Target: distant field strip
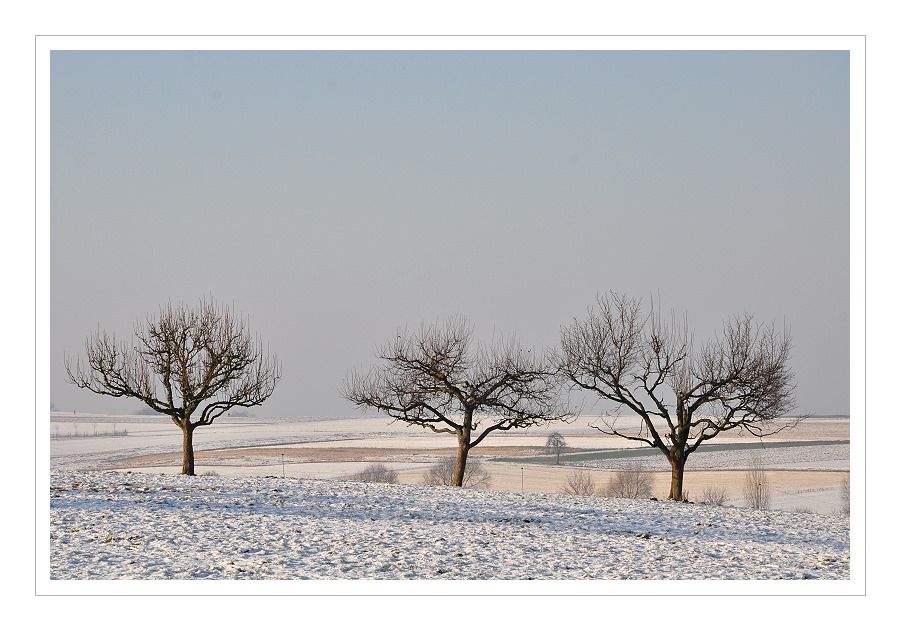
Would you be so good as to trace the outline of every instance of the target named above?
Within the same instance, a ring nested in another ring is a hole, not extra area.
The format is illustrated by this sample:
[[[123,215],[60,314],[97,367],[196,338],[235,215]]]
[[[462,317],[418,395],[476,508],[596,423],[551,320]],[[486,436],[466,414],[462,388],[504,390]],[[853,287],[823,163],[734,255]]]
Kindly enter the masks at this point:
[[[659,450],[653,447],[640,447],[624,449],[594,449],[571,451],[560,454],[559,461],[569,463],[578,463],[595,462],[607,460],[630,459],[656,456],[661,454]],[[848,445],[850,440],[820,440],[818,441],[790,441],[759,443],[704,444],[697,449],[696,454],[728,451],[765,450],[772,449]],[[558,457],[555,453],[541,456],[512,457],[496,458],[497,462],[536,464],[547,465],[556,463]]]

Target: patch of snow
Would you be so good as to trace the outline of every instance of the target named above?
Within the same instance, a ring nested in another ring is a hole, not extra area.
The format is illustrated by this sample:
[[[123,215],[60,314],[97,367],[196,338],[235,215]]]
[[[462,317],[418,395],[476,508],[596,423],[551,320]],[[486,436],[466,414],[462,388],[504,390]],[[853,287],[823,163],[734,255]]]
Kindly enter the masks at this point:
[[[116,472],[53,470],[50,476],[49,574],[51,580],[696,580],[850,580],[849,521],[848,517],[552,494],[526,494],[441,487],[377,484],[268,477],[185,476]]]

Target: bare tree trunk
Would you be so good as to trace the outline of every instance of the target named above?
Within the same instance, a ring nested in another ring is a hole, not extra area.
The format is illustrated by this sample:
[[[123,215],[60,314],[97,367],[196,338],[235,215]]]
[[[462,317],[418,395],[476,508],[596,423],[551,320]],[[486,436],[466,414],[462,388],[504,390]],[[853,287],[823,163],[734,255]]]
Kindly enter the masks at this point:
[[[670,490],[668,499],[675,501],[683,501],[683,482],[685,466],[685,460],[678,458],[671,458],[670,463],[672,472]]]
[[[468,453],[470,447],[464,440],[462,436],[459,437],[459,446],[456,463],[454,471],[451,485],[459,487],[462,487],[464,478]]]
[[[191,424],[189,419],[185,419],[182,426],[183,434],[183,464],[181,474],[193,476],[195,474],[194,461],[194,455],[192,441],[192,437],[194,428]]]
[[[452,481],[452,486],[462,487],[463,483],[468,453],[470,449],[472,428],[474,412],[470,409],[464,410],[464,417],[462,425],[458,431],[457,435],[458,439],[458,451],[456,465]]]

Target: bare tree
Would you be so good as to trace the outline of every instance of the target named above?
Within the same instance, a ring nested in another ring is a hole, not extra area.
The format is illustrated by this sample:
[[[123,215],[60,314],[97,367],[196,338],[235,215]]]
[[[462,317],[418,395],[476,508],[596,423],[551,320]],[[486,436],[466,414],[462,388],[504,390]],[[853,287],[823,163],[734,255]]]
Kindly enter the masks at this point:
[[[617,471],[607,485],[605,489],[605,496],[612,497],[633,499],[650,498],[652,490],[652,478],[648,471],[639,463],[630,463],[624,468]]]
[[[396,471],[387,467],[381,463],[372,463],[351,476],[351,480],[356,481],[378,483],[396,483],[398,479],[398,475]]]
[[[598,490],[590,473],[578,467],[568,476],[565,483],[560,489],[565,494],[577,495],[594,496],[598,494]]]
[[[771,504],[771,490],[768,475],[762,462],[758,455],[754,454],[751,458],[748,470],[745,475],[744,486],[744,498],[750,508],[754,509],[765,510],[769,508]]]
[[[145,323],[136,322],[131,343],[117,341],[116,336],[99,331],[89,336],[85,343],[86,365],[80,357],[75,361],[66,356],[65,364],[69,382],[104,396],[137,398],[154,411],[168,416],[183,431],[183,455],[182,474],[194,475],[193,431],[198,427],[212,424],[215,419],[233,407],[250,407],[262,404],[272,393],[281,375],[281,366],[276,357],[267,355],[259,339],[250,335],[247,321],[234,316],[228,308],[203,300],[197,308],[169,304],[161,308],[158,316],[148,315]],[[192,419],[198,411],[200,418]]]
[[[426,471],[424,482],[428,485],[453,485],[453,477],[456,467],[456,457],[444,457]],[[462,485],[463,487],[484,489],[490,487],[491,475],[481,461],[473,458],[467,461]]]
[[[684,500],[683,479],[687,458],[703,443],[725,431],[738,430],[760,438],[796,425],[800,418],[773,422],[794,408],[794,377],[788,365],[792,343],[788,334],[775,332],[774,326],[757,324],[751,315],[739,316],[725,322],[721,334],[696,349],[686,323],[664,323],[652,306],[648,315],[642,315],[641,301],[612,293],[598,297],[597,309],[589,308],[587,318],[562,328],[558,366],[575,386],[615,405],[595,427],[602,432],[645,443],[663,452],[671,468],[670,500]],[[642,425],[635,431],[617,425],[617,418],[623,411],[639,416]]]
[[[556,464],[559,465],[560,455],[567,445],[563,436],[558,432],[553,432],[548,437],[545,446],[547,449],[556,454]]]
[[[454,318],[444,323],[421,327],[417,333],[401,330],[395,338],[384,344],[375,355],[385,363],[363,372],[352,371],[342,386],[342,395],[359,406],[378,410],[396,419],[440,433],[454,434],[457,438],[458,450],[452,484],[462,486],[469,451],[493,432],[530,427],[568,418],[570,414],[559,407],[559,388],[552,369],[544,359],[523,348],[513,338],[501,339],[489,345],[478,344],[473,349],[473,330],[464,318]]]

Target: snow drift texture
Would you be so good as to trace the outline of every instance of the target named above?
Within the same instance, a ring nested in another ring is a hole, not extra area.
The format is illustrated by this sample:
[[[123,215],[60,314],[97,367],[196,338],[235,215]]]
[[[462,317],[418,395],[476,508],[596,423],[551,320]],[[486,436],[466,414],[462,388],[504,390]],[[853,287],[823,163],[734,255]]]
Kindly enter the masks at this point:
[[[414,485],[393,485],[264,477],[192,477],[116,472],[55,471],[51,472],[50,537],[50,579],[402,579],[510,580],[687,579],[850,579],[849,518],[840,516],[549,494],[524,494]]]

